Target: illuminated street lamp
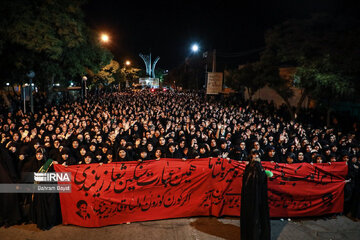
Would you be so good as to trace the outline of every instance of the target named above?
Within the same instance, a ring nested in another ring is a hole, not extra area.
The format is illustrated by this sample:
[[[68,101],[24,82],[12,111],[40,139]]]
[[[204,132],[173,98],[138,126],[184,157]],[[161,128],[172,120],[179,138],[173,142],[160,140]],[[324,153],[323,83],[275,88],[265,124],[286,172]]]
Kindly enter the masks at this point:
[[[109,36],[106,34],[101,34],[101,41],[106,43],[109,42]]]
[[[128,60],[126,60],[125,63],[125,70],[124,68],[125,75],[126,87],[129,87],[129,83],[127,77],[127,66],[128,68],[131,64],[132,63]]]
[[[198,44],[194,43],[196,44],[193,44],[191,48],[192,52],[196,53],[197,52],[199,51],[199,47]]]
[[[82,93],[82,97],[83,99],[85,95],[85,99],[87,97],[87,93],[86,86],[87,77],[85,76],[83,76],[82,81],[83,82],[82,86],[83,86]]]

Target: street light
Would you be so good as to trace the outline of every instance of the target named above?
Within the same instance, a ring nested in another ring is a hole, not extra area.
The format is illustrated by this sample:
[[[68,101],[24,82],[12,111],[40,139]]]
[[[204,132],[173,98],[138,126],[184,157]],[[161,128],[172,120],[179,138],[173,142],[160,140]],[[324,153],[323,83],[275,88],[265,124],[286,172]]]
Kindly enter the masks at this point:
[[[127,77],[127,66],[128,68],[131,64],[132,63],[128,60],[126,60],[125,63],[126,67],[125,65],[124,71],[125,75],[126,87],[129,87],[129,83]]]
[[[199,47],[198,44],[194,43],[196,44],[193,44],[191,48],[192,52],[196,53],[197,52],[199,51]]]
[[[101,33],[101,41],[106,43],[109,42],[109,36],[108,35],[103,33],[102,35]]]
[[[82,97],[83,99],[85,95],[85,99],[87,97],[87,93],[86,86],[87,77],[85,76],[84,75],[82,79],[83,83],[82,85],[83,85]]]

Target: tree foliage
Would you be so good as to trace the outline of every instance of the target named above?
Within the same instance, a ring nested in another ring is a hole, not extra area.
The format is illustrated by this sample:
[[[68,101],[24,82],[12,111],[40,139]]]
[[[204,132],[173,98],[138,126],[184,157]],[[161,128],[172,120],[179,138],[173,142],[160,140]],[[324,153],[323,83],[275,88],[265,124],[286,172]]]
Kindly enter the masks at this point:
[[[256,91],[265,86],[265,79],[258,73],[261,69],[259,63],[251,63],[243,66],[239,69],[237,69],[229,70],[225,77],[225,84],[233,89],[237,91],[241,91],[242,89],[240,88],[245,87],[250,99]]]
[[[326,97],[330,97],[334,100],[343,98],[354,92],[355,81],[359,78],[360,50],[358,43],[360,40],[360,30],[355,20],[340,16],[334,18],[326,15],[316,15],[309,19],[288,21],[275,27],[266,34],[266,48],[260,60],[267,65],[278,67],[285,65],[297,66],[293,85],[304,90],[304,93],[315,99],[320,100]]]
[[[80,81],[82,75],[86,73],[86,69],[90,69],[94,72],[98,71],[105,65],[109,63],[112,57],[111,53],[101,47],[99,41],[95,38],[93,33],[88,29],[83,20],[83,15],[81,7],[84,2],[83,0],[78,1],[66,0],[59,1],[53,0],[35,0],[31,1],[13,0],[3,0],[0,4],[0,22],[2,27],[0,30],[0,55],[1,59],[0,64],[1,69],[0,74],[1,78],[13,83],[20,83],[26,80],[26,73],[31,70],[35,71],[36,75],[34,81],[44,90],[51,88],[53,81],[65,83],[70,80]]]
[[[95,74],[91,72],[92,78],[93,83],[97,84],[101,83],[107,85],[115,82],[116,75],[119,71],[120,67],[120,65],[117,61],[113,60],[111,60],[111,62],[107,65],[102,68],[99,72]]]

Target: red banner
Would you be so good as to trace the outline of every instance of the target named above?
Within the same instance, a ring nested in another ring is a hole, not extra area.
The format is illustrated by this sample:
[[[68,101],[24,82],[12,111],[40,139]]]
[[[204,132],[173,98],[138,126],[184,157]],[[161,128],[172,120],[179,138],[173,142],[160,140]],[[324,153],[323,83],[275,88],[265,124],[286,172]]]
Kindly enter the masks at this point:
[[[55,165],[55,171],[60,172],[72,172],[72,193],[60,193],[61,207],[63,219],[63,224],[70,224],[88,227],[96,227],[130,222],[195,216],[240,216],[242,177],[246,164],[231,160],[210,158],[208,159],[197,159],[184,161],[175,159],[166,159],[146,161],[142,163],[134,162],[103,164],[76,165],[67,167],[60,165]],[[274,217],[314,216],[330,213],[342,212],[343,200],[344,178],[347,172],[347,167],[346,163],[318,164],[279,164],[263,162],[263,166],[274,173],[274,177],[268,180],[270,215]]]

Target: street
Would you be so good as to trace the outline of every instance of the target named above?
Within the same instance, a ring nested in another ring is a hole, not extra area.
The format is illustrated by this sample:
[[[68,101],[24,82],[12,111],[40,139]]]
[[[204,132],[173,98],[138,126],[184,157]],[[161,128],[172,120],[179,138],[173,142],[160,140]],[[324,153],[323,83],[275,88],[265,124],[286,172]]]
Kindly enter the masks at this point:
[[[199,240],[240,239],[240,218],[233,218],[195,217],[197,218],[187,218],[142,222],[110,226],[99,228],[86,228],[74,226],[66,226],[60,225],[55,227],[48,231],[42,231],[36,228],[34,224],[14,226],[8,228],[0,227],[0,240],[24,239],[28,240],[63,239],[74,239],[81,240],[104,239],[108,240],[119,239],[130,239],[134,240],[149,239],[158,239],[175,240],[190,239]],[[348,240],[360,239],[360,222],[355,222],[344,216],[333,217],[335,218],[325,219],[319,218],[315,219],[291,220],[271,220],[271,239],[288,240],[333,239],[333,240],[340,239]]]

